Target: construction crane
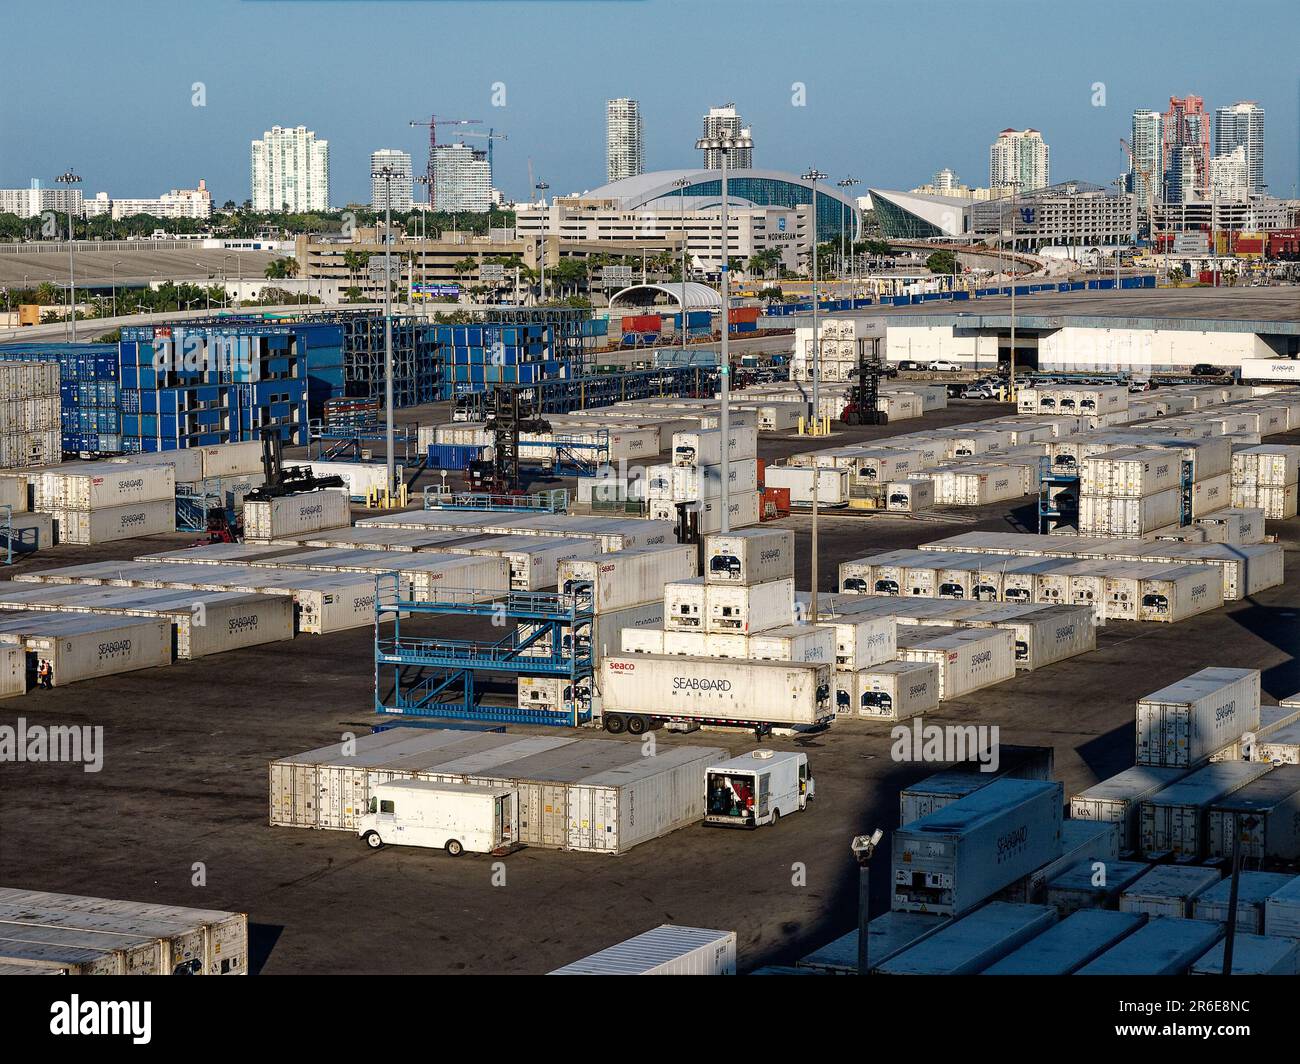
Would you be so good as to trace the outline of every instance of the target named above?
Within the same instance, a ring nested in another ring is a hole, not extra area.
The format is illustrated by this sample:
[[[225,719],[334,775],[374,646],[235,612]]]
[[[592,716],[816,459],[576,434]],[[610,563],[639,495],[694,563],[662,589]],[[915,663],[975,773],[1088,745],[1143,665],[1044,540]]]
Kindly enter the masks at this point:
[[[493,166],[493,141],[498,140],[504,140],[508,139],[508,135],[502,132],[497,132],[494,128],[489,128],[487,132],[465,132],[462,136],[473,138],[480,138],[488,140],[487,149],[487,159],[492,176],[495,177],[495,172],[492,170]]]
[[[1143,180],[1145,192],[1145,206],[1148,236],[1154,241],[1154,232],[1153,203],[1154,191],[1151,172],[1139,164],[1130,144],[1126,139],[1121,137],[1120,142],[1129,160],[1131,169],[1140,175]]]
[[[482,124],[482,120],[472,119],[453,119],[431,114],[427,121],[413,120],[408,123],[412,127],[427,127],[429,131],[429,152],[427,166],[427,179],[431,209],[435,202],[434,159],[434,149],[438,146],[437,135],[438,126],[462,126]]]

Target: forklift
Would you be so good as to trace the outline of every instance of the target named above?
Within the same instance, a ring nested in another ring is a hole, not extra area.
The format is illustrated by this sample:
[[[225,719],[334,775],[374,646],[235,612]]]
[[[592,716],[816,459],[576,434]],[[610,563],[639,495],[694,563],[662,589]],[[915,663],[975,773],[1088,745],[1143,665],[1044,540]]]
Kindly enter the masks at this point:
[[[534,408],[535,394],[532,390],[497,385],[486,398],[486,431],[493,435],[492,458],[471,463],[467,469],[468,487],[472,492],[493,495],[522,495],[519,453],[520,433],[550,433],[551,425]]]
[[[317,477],[309,466],[285,466],[283,459],[283,441],[279,430],[274,428],[264,428],[261,433],[263,471],[265,480],[262,485],[248,493],[246,500],[260,501],[333,487],[346,487],[346,482],[340,475]]]
[[[858,354],[857,377],[852,400],[843,410],[840,420],[849,425],[883,425],[888,423],[888,414],[878,409],[879,387],[880,378],[888,373],[879,356],[880,336],[858,339]]]

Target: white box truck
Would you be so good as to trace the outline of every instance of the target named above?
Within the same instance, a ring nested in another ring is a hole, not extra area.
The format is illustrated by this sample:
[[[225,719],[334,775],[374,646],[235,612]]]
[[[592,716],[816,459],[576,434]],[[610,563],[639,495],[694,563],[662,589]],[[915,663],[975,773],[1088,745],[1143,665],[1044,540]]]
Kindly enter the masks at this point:
[[[805,753],[761,749],[709,766],[706,771],[706,825],[750,828],[777,824],[781,816],[805,809],[808,802],[814,798],[815,785]]]
[[[389,844],[443,849],[451,856],[458,856],[464,852],[489,853],[514,844],[519,795],[515,789],[417,780],[402,780],[378,784],[372,787],[368,811],[359,818],[357,832],[370,848],[377,848]]]

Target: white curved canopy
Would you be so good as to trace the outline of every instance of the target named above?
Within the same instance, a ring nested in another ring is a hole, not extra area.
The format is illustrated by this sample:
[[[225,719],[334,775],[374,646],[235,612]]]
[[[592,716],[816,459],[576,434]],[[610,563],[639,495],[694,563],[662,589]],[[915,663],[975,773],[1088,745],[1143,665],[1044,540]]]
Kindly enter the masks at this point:
[[[657,296],[668,296],[667,301],[674,303],[686,311],[698,310],[721,311],[722,305],[720,293],[709,285],[688,281],[685,285],[685,306],[683,307],[683,285],[679,283],[655,284],[637,284],[620,290],[609,301],[610,307],[646,307],[655,305]]]

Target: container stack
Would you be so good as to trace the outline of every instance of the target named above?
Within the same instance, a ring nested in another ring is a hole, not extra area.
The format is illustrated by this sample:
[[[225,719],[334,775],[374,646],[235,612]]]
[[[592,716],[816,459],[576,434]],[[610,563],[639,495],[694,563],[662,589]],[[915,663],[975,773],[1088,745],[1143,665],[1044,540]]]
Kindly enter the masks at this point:
[[[326,488],[298,494],[246,501],[244,507],[245,537],[251,543],[266,543],[289,536],[308,534],[324,530],[349,526],[351,518],[349,497],[346,489]]]
[[[436,325],[431,328],[431,339],[440,346],[447,379],[455,392],[478,391],[495,384],[533,384],[558,375],[560,363],[552,359],[552,326],[538,323],[512,325],[486,323],[463,325]]]
[[[60,366],[55,362],[0,361],[0,468],[11,469],[31,468],[60,462],[62,455],[60,389]]]
[[[678,503],[692,504],[700,532],[706,534],[720,531],[722,488],[722,434],[720,428],[676,433],[672,436],[672,463],[648,467],[645,489],[651,520],[676,520]],[[757,429],[750,426],[733,426],[729,428],[728,456],[730,528],[742,528],[759,522],[758,487]]]
[[[1162,451],[1132,448],[1106,452],[1086,459],[1083,464],[1079,501],[1079,534],[1087,536],[1114,536],[1140,538],[1161,529],[1182,524],[1181,464],[1175,455]]]
[[[57,363],[59,368],[57,389],[60,399],[63,452],[84,453],[113,453],[122,449],[118,357],[117,344],[89,343],[19,343],[0,345],[0,361]],[[48,464],[58,460],[58,447],[38,464]],[[0,467],[10,465],[0,454]],[[0,388],[0,394],[10,395],[8,388]]]
[[[69,463],[53,469],[43,470],[33,478],[33,509],[52,515],[58,542],[88,545],[175,531],[176,523],[174,468],[166,464],[159,465],[108,463]]]
[[[1232,507],[1259,508],[1267,519],[1285,519],[1296,516],[1298,484],[1300,480],[1300,446],[1269,444],[1238,449],[1232,456],[1231,487]]]
[[[820,347],[819,379],[827,383],[846,382],[852,379],[857,368],[858,348],[855,319],[828,318],[819,323],[817,343]],[[794,347],[790,376],[791,381],[812,382],[814,374],[814,341],[812,327],[795,328]]]

